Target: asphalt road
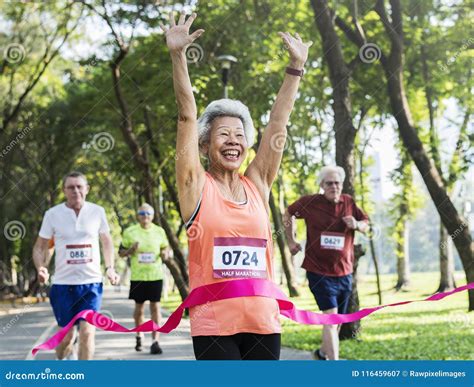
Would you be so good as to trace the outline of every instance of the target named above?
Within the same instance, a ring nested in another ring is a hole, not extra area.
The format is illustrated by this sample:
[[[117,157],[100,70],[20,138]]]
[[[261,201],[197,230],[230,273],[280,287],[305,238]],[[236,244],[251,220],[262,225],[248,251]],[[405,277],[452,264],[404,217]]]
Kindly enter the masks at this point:
[[[56,330],[56,323],[50,306],[47,302],[43,303],[12,306],[7,304],[0,305],[0,360],[55,360],[55,351],[40,351],[34,358],[31,354],[31,349],[53,335]],[[148,350],[151,343],[151,334],[146,334],[143,344],[143,352],[134,351],[135,341],[135,333],[116,333],[97,330],[96,335],[96,347],[95,360],[194,360],[188,320],[183,319],[176,330],[168,334],[160,335],[160,344],[164,353],[160,355],[151,355]],[[123,289],[118,293],[116,289],[106,288],[101,312],[124,326],[132,328],[134,324],[132,316],[134,303],[128,299],[128,289]],[[282,348],[281,355],[281,360],[311,360],[310,352]],[[149,311],[146,310],[145,318],[149,320]],[[162,323],[168,314],[165,310]]]

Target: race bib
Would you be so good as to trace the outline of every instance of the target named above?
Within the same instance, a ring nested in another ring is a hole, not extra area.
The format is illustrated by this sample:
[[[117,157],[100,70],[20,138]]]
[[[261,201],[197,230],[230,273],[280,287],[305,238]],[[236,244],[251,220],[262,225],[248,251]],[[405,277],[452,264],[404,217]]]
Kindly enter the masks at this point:
[[[344,234],[340,233],[323,232],[321,235],[321,249],[336,250],[342,251],[344,249],[345,239],[345,238]]]
[[[66,250],[67,264],[84,264],[92,262],[92,244],[79,244],[77,245],[66,245]]]
[[[214,278],[267,278],[266,257],[266,250],[267,240],[258,238],[232,237],[214,237],[213,262],[213,274]]]
[[[138,253],[138,262],[141,263],[146,264],[155,263],[156,259],[156,254],[147,252],[148,253]]]

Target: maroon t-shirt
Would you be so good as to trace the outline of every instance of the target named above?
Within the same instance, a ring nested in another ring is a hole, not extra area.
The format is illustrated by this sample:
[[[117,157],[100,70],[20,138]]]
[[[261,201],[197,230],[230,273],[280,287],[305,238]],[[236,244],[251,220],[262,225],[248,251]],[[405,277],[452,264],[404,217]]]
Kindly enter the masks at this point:
[[[345,216],[353,216],[357,221],[368,220],[367,216],[362,210],[358,208],[350,195],[342,194],[338,203],[332,203],[321,194],[302,196],[288,208],[289,214],[306,221],[307,237],[305,252],[305,256],[302,266],[305,270],[319,274],[331,276],[343,276],[353,273],[354,251],[353,247],[354,241],[354,230],[349,229],[341,219]]]

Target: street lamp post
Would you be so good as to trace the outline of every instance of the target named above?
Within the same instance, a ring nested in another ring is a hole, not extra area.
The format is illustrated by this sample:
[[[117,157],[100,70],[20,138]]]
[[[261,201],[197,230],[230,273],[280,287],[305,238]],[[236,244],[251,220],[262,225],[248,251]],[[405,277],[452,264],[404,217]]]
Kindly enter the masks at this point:
[[[228,90],[227,86],[229,77],[230,69],[233,63],[237,63],[237,59],[233,56],[229,55],[222,55],[218,57],[217,56],[217,60],[221,62],[222,77],[222,81],[224,86],[224,98],[228,98]]]

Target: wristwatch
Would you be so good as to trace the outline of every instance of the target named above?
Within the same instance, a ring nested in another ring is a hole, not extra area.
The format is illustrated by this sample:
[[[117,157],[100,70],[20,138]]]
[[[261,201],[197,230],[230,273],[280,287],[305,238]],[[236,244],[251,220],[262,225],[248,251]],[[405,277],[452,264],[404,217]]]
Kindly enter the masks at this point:
[[[286,67],[286,73],[292,75],[303,77],[304,73],[304,69],[297,69],[290,67]]]

